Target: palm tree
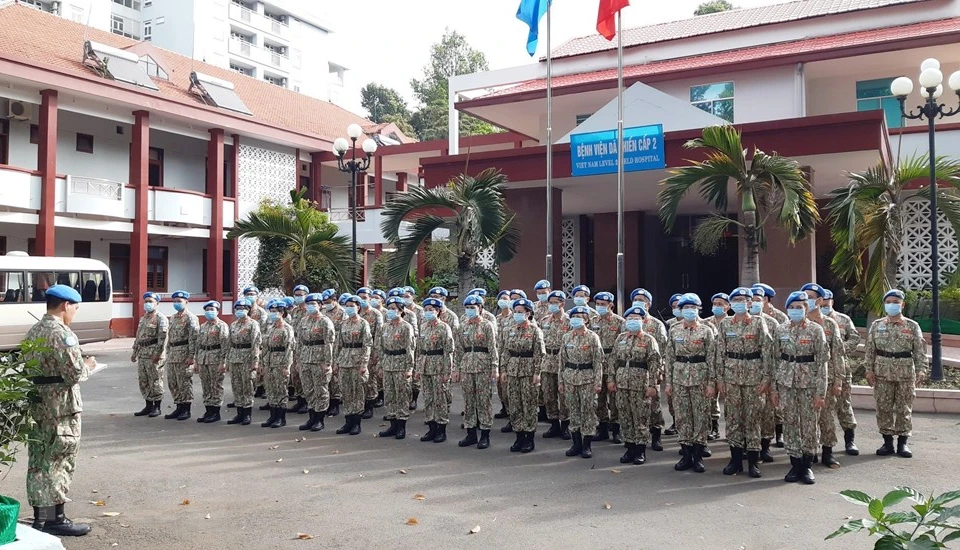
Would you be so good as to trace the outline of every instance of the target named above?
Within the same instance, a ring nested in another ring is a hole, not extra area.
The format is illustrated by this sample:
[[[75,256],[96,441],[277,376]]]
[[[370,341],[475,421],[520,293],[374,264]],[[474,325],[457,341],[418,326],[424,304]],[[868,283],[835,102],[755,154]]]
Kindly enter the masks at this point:
[[[496,260],[500,263],[508,261],[515,255],[519,241],[519,233],[513,223],[515,215],[507,208],[504,189],[507,178],[498,170],[486,169],[475,177],[460,175],[443,187],[432,188],[414,187],[409,192],[399,195],[385,206],[381,228],[384,237],[396,246],[396,251],[391,260],[388,271],[389,279],[396,284],[408,281],[411,264],[418,249],[436,229],[446,228],[450,230],[450,239],[455,245],[460,297],[475,285],[473,275],[478,252],[494,246]],[[400,231],[402,222],[411,222],[412,226],[407,236],[401,238]]]
[[[341,288],[353,288],[355,281],[350,280],[353,269],[350,240],[346,236],[338,234],[337,226],[328,222],[324,213],[315,209],[312,203],[304,198],[306,189],[291,192],[291,204],[286,208],[262,208],[258,211],[250,213],[246,219],[236,222],[235,226],[227,235],[228,239],[249,238],[268,239],[286,246],[280,265],[284,288],[289,288],[305,280],[312,267],[318,264],[328,266],[336,284]]]
[[[895,285],[904,230],[903,211],[905,201],[915,195],[929,200],[929,185],[916,192],[906,188],[912,182],[928,182],[930,176],[928,156],[915,154],[903,160],[891,170],[883,161],[862,172],[848,174],[849,184],[830,193],[831,200],[828,206],[831,237],[836,249],[831,264],[834,273],[843,281],[855,282],[854,293],[862,299],[862,305],[867,312],[880,312],[883,293]],[[938,207],[960,235],[960,162],[941,157],[934,160],[937,180],[950,186],[938,188]],[[869,256],[865,267],[862,259]]]
[[[692,139],[683,145],[688,149],[706,149],[706,161],[690,161],[691,165],[671,170],[671,175],[661,182],[662,188],[658,195],[660,217],[667,231],[672,231],[681,200],[691,188],[698,185],[700,195],[719,212],[711,214],[693,230],[693,246],[701,254],[714,255],[730,225],[740,227],[745,243],[745,259],[741,267],[740,283],[748,286],[760,281],[759,250],[765,243],[763,228],[770,217],[775,216],[775,222],[787,232],[791,243],[805,238],[813,232],[820,218],[811,188],[799,164],[794,160],[773,154],[768,155],[755,147],[749,158],[742,144],[740,132],[732,126],[724,125],[704,128],[701,138]],[[723,214],[728,209],[728,184],[734,182],[740,201],[740,219]]]

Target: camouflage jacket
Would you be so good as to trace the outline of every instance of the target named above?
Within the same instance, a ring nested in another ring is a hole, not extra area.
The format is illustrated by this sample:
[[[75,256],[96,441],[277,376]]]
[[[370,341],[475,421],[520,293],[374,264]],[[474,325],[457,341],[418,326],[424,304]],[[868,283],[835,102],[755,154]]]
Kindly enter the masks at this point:
[[[827,363],[829,359],[829,352],[825,335],[822,326],[805,318],[801,323],[786,322],[778,326],[775,335],[775,368],[773,379],[778,392],[786,388],[814,389],[817,396],[825,396],[827,384]]]
[[[789,317],[784,312],[779,310],[771,305],[768,304],[763,312],[771,316],[779,323],[783,323],[789,321]]]
[[[289,312],[288,321],[294,329],[295,333],[296,333],[298,325],[307,314],[305,304],[298,304]]]
[[[538,323],[540,323],[542,319],[551,315],[549,311],[549,305],[547,301],[541,302],[534,297],[534,316]]]
[[[261,334],[265,334],[266,330],[267,320],[268,316],[266,311],[260,305],[255,302],[250,308],[250,311],[248,315],[253,320],[257,321],[260,326]]]
[[[669,331],[669,339],[664,357],[667,385],[675,385],[688,387],[712,385],[716,380],[716,331],[705,322],[698,320],[694,326],[688,327],[682,322],[674,324]]]
[[[72,330],[57,317],[46,314],[26,333],[25,340],[43,339],[41,346],[48,349],[25,358],[37,361],[41,376],[52,377],[62,377],[63,383],[37,384],[36,388],[39,395],[39,401],[34,403],[31,409],[35,421],[40,424],[56,423],[58,419],[74,415],[82,412],[82,403],[79,382],[87,378],[88,372],[83,360],[78,340]]]
[[[456,355],[455,367],[462,373],[486,373],[491,374],[497,371],[499,358],[498,353],[495,329],[493,324],[483,318],[474,318],[463,323],[455,333]],[[486,348],[485,352],[482,348]]]
[[[426,321],[421,325],[418,340],[416,363],[416,372],[422,375],[428,375],[449,376],[452,370],[452,364],[455,346],[451,329],[447,324],[439,320]]]
[[[861,337],[859,332],[856,328],[851,318],[845,314],[834,311],[828,316],[832,319],[837,322],[840,329],[841,337],[843,341],[846,354],[848,358],[857,350]],[[848,372],[848,376],[851,374]]]
[[[196,315],[185,309],[169,317],[169,325],[166,343],[166,357],[168,363],[183,363],[191,359],[195,359],[197,355],[197,337],[199,333],[199,321]]]
[[[611,355],[613,346],[619,336],[624,330],[624,318],[611,312],[603,315],[597,315],[591,318],[591,328],[600,338],[603,346],[605,355]]]
[[[327,316],[332,322],[334,326],[335,333],[339,336],[340,330],[340,326],[345,317],[344,309],[338,304],[333,304],[333,308],[330,310],[321,309],[322,314]]]
[[[591,330],[585,328],[578,330],[571,330],[563,336],[560,355],[561,371],[561,379],[564,384],[600,386],[602,380],[604,355],[599,336]],[[592,364],[594,369],[579,369],[569,368],[568,365],[584,365]]]
[[[643,320],[642,329],[644,332],[651,335],[657,343],[659,352],[657,359],[660,363],[656,369],[662,380],[665,375],[663,360],[663,354],[667,348],[668,337],[666,327],[663,322],[649,314],[647,314]]]
[[[371,332],[372,342],[376,342],[384,322],[383,315],[377,310],[370,307],[362,308],[359,314],[367,322]],[[369,362],[371,368],[377,366],[381,359],[381,350],[379,346],[373,345],[371,351],[371,356]]]
[[[562,310],[554,314],[548,314],[540,319],[546,353],[541,368],[541,372],[548,373],[558,374],[561,368],[560,357],[560,349],[563,343],[563,336],[570,330],[569,321],[569,316]]]
[[[336,362],[334,366],[341,369],[353,369],[366,370],[369,366],[373,341],[369,325],[359,314],[352,317],[344,317],[337,335],[334,352]]]
[[[381,358],[380,367],[387,372],[399,372],[412,371],[414,366],[416,341],[413,325],[400,318],[392,320],[385,322],[378,333],[375,347],[380,350]]]
[[[820,314],[819,315],[807,317],[821,326],[824,330],[829,356],[827,364],[827,371],[828,385],[833,385],[838,386],[842,383],[846,376],[846,357],[840,329],[835,320]]]
[[[773,336],[762,318],[746,313],[743,322],[734,316],[723,319],[718,330],[717,352],[718,380],[728,384],[756,386],[762,384],[769,384],[775,362]]]
[[[285,322],[281,322],[268,325],[261,346],[260,364],[261,368],[284,369],[289,370],[292,364],[295,345],[295,339],[292,327]]]
[[[227,358],[229,363],[247,364],[251,366],[259,361],[262,338],[260,322],[247,318],[235,320],[230,326],[230,348]]]
[[[703,320],[707,322],[716,330],[719,331],[721,324],[724,319],[729,318],[730,316],[726,315],[719,317],[715,316],[714,314],[709,317]]]
[[[526,321],[520,324],[515,324],[507,330],[503,340],[503,348],[500,352],[500,364],[503,372],[510,376],[521,377],[529,377],[540,373],[545,353],[544,338],[541,330],[534,322]]]
[[[209,321],[205,320],[200,327],[200,332],[197,339],[197,363],[203,365],[224,365],[229,348],[230,337],[229,326],[222,320],[217,318],[213,321]]]
[[[625,332],[619,335],[613,346],[612,363],[616,366],[615,379],[618,389],[638,391],[642,391],[649,387],[654,387],[659,384],[660,374],[659,370],[661,363],[660,350],[656,340],[649,334],[641,330],[635,333]]]
[[[162,362],[165,358],[165,351],[169,322],[166,316],[158,311],[143,314],[139,321],[136,336],[133,346],[133,355],[140,359],[150,359],[158,356]]]
[[[296,339],[296,353],[299,364],[317,364],[325,366],[331,366],[333,359],[333,351],[335,343],[335,336],[333,323],[328,317],[318,314],[313,315],[305,314],[301,319],[295,331]]]
[[[873,322],[869,330],[865,350],[865,361],[867,373],[872,373],[878,378],[886,380],[907,381],[926,373],[928,366],[925,341],[919,325],[913,320],[905,317],[899,320],[893,320],[885,316]]]
[[[456,314],[451,310],[447,307],[444,307],[440,313],[438,318],[445,323],[450,327],[452,332],[455,333],[459,330],[460,326],[460,321]]]

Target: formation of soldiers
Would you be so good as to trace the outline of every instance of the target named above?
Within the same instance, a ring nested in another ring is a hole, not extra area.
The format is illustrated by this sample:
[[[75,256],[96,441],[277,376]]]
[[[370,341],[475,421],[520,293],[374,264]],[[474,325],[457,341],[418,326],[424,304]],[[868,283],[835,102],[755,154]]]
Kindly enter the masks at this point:
[[[654,296],[642,287],[633,291],[624,316],[616,315],[615,295],[579,285],[572,290],[573,308],[566,309],[568,296],[543,279],[534,285],[535,302],[522,290],[501,290],[496,297],[497,314],[487,311],[485,289],[472,289],[462,301],[464,314],[458,317],[447,305],[448,290],[435,286],[418,305],[413,287],[394,288],[387,292],[364,287],[351,294],[329,289],[317,294],[298,284],[292,296],[264,301],[256,287],[247,287],[233,308],[236,319],[230,326],[219,319],[220,303],[206,302],[202,321],[185,308],[190,295],[182,290],[171,294],[177,313],[168,318],[156,310],[161,297],[147,292],[133,350],[145,405],[136,416],[160,415],[163,367],[176,407],[165,419],[190,419],[193,397],[192,373],[200,374],[205,413],[197,422],[214,423],[221,420],[224,374],[229,371],[237,414],[227,424],[250,425],[255,397],[264,396],[269,416],[260,426],[275,429],[286,425],[287,412],[309,414],[299,430],[322,431],[326,419],[343,414],[345,422],[335,433],[357,435],[376,408],[384,407],[389,427],[377,435],[405,439],[406,425],[422,394],[427,430],[419,440],[444,443],[450,418],[451,384],[461,384],[464,400],[461,447],[489,448],[494,417],[508,419],[500,432],[516,434],[510,452],[533,452],[538,422],[550,424],[542,438],[571,440],[566,456],[592,457],[592,442],[609,440],[626,448],[620,463],[645,464],[647,449],[663,451],[663,435],[677,435],[681,458],[674,469],[704,472],[710,442],[720,439],[721,397],[730,459],[722,474],[746,473],[761,478],[760,464],[774,461],[770,446],[785,448],[792,466],[784,481],[814,484],[813,463],[836,469],[837,420],[843,433],[845,454],[858,456],[848,360],[861,339],[850,318],[834,310],[832,292],[812,282],[786,296],[783,312],[774,307],[775,290],[765,283],[712,295],[708,317],[697,294],[674,294],[669,301],[673,316],[664,323],[653,315]],[[884,441],[877,455],[913,456],[907,444],[915,384],[924,376],[927,366],[925,343],[917,323],[902,316],[904,293],[891,289],[884,298],[885,315],[869,327],[865,355],[868,382],[875,387],[878,427]],[[660,405],[664,399],[673,422],[668,428]],[[493,414],[493,387],[503,407]]]

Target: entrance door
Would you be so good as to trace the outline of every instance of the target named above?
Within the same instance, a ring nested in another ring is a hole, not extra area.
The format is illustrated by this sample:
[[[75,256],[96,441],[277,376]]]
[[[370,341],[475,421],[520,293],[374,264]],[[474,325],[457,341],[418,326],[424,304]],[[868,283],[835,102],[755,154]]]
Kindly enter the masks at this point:
[[[662,296],[666,299],[672,294],[680,292],[685,293],[690,292],[698,294],[704,303],[704,317],[708,314],[710,307],[708,303],[711,296],[718,292],[728,293],[738,285],[738,242],[736,236],[732,234],[724,238],[716,255],[712,256],[704,256],[694,250],[691,237],[693,229],[703,216],[678,216],[672,235],[664,235],[666,243],[660,270],[661,275],[660,280],[664,282]],[[667,319],[670,315],[669,304],[662,301],[659,305]]]

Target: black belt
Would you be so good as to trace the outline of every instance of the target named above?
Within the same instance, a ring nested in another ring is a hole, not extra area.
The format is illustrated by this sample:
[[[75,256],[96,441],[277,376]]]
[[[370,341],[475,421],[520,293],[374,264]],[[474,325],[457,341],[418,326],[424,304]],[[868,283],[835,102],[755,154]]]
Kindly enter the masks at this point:
[[[321,339],[322,340],[315,340],[303,341],[302,344],[306,346],[321,346],[325,345],[325,341]]]
[[[609,347],[611,348],[603,348],[604,355],[605,354],[609,354],[613,353],[613,347]]]
[[[530,351],[517,351],[509,350],[509,356],[519,358],[533,358],[534,354],[532,350]]]
[[[582,370],[593,369],[595,364],[591,363],[575,363],[567,362],[564,366],[569,369]]]
[[[683,363],[705,363],[707,358],[701,354],[697,356],[679,356],[675,357],[675,361]]]
[[[30,379],[35,385],[39,385],[60,384],[65,382],[62,376],[38,376]]]
[[[891,358],[912,358],[912,352],[905,351],[903,352],[889,352],[882,350],[876,350],[876,354],[882,357]]]
[[[545,352],[549,355],[558,355],[561,349],[557,348],[547,348]]]
[[[406,355],[409,351],[405,349],[400,349],[402,350],[383,350],[385,355],[391,356],[395,356]]]
[[[746,353],[732,352],[727,352],[726,354],[727,358],[741,360],[755,360],[761,358],[761,352],[757,351],[757,352]]]
[[[205,351],[216,350],[221,349],[221,347],[218,343],[217,345],[201,346],[200,345],[200,350]]]
[[[184,341],[172,342],[169,345],[172,347],[180,347],[189,344],[189,340],[182,340]]]
[[[440,356],[444,354],[444,350],[440,349],[436,349],[432,350],[423,350],[421,353],[426,356]]]
[[[783,353],[781,355],[781,359],[785,361],[797,363],[812,363],[815,359],[815,355],[806,355],[794,356]]]
[[[248,349],[252,348],[252,344],[248,343],[244,343],[246,344],[232,344],[233,349]]]
[[[363,347],[363,343],[343,343],[342,345],[341,343],[341,348],[352,349],[358,349]]]
[[[269,347],[268,350],[270,352],[285,352],[287,348],[285,347]]]
[[[648,369],[648,365],[646,361],[627,361],[622,363],[622,366],[630,368],[639,368],[647,370]]]
[[[156,338],[155,339],[144,341],[139,343],[139,345],[144,346],[149,346],[156,345],[158,341]]]
[[[476,352],[483,353],[488,353],[490,348],[486,347],[478,346],[474,346],[472,347],[467,347],[463,349],[464,353]]]

